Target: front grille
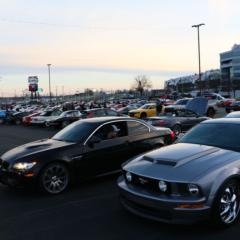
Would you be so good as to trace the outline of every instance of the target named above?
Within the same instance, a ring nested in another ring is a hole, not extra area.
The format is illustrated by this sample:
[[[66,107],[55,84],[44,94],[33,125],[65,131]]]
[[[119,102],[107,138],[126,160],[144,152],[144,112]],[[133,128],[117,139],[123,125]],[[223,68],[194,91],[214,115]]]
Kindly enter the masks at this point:
[[[141,176],[134,174],[132,174],[132,178],[133,178],[131,183],[129,183],[133,186],[141,188],[141,189],[160,194],[169,195],[171,192],[171,185],[168,183],[167,182],[168,188],[168,190],[164,193],[160,191],[158,184],[159,184],[159,180],[149,178]],[[128,182],[127,179],[126,182]],[[125,177],[125,174],[124,175]]]
[[[136,115],[133,113],[129,113],[130,118],[131,117],[134,117]]]

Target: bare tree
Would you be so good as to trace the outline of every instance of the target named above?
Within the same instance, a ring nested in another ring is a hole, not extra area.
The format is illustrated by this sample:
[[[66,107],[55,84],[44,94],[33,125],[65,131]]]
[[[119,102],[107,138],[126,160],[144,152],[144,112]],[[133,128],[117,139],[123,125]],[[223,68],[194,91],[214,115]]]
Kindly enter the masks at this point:
[[[133,89],[134,89],[139,92],[141,96],[142,96],[145,89],[148,89],[152,87],[152,84],[150,80],[144,75],[140,75],[136,76],[134,80]]]

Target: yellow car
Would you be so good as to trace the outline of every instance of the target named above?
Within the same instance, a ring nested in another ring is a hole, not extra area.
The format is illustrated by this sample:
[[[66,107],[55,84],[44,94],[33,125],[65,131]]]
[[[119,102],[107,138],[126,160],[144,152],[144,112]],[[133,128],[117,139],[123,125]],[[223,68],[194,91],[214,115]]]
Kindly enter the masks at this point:
[[[134,110],[129,111],[129,116],[132,117],[144,119],[145,118],[155,116],[157,115],[157,111],[156,104],[154,103],[148,103],[150,104],[146,104],[139,108]]]

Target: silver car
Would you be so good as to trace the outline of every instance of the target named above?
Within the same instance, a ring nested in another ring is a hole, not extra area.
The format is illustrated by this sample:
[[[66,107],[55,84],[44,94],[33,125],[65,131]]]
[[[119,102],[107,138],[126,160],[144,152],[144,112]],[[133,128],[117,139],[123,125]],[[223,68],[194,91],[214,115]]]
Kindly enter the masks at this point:
[[[203,220],[210,219],[211,222],[225,227],[231,225],[237,221],[239,217],[240,203],[240,119],[225,119],[208,120],[198,125],[180,139],[176,144],[146,153],[131,160],[123,166],[123,174],[118,180],[118,185],[120,192],[120,198],[123,206],[131,212],[140,216],[169,223],[191,223]]]

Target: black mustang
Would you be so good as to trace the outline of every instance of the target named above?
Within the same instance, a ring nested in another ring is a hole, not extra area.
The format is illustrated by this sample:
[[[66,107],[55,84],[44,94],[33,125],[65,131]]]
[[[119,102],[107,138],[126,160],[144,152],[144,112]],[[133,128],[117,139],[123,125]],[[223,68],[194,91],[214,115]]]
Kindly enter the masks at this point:
[[[120,169],[122,163],[130,158],[139,154],[162,146],[166,143],[171,143],[173,140],[173,133],[170,129],[164,128],[156,128],[140,120],[137,120],[126,117],[104,117],[102,118],[96,118],[81,120],[69,125],[50,139],[41,140],[21,146],[11,150],[3,155],[0,160],[0,179],[2,183],[12,186],[24,186],[30,183],[39,185],[41,189],[50,194],[57,194],[65,190],[69,184],[73,179],[85,179],[113,172]]]

